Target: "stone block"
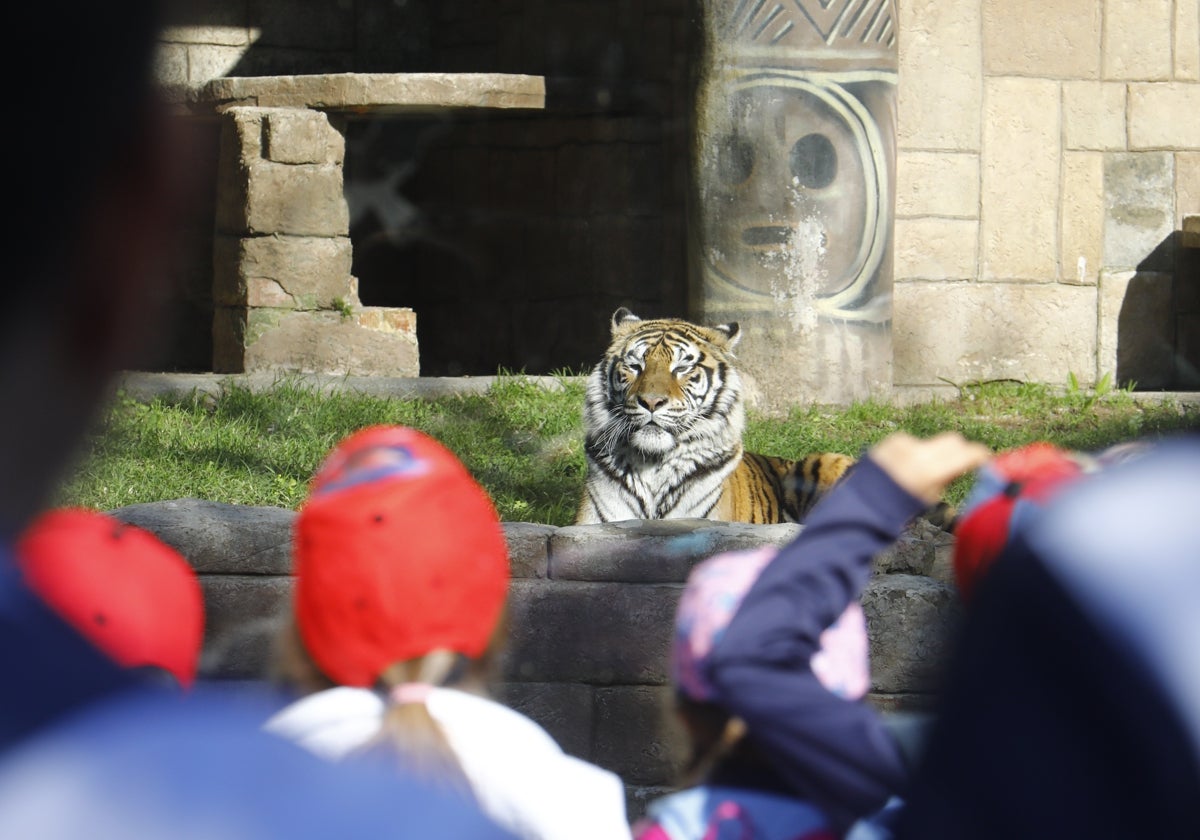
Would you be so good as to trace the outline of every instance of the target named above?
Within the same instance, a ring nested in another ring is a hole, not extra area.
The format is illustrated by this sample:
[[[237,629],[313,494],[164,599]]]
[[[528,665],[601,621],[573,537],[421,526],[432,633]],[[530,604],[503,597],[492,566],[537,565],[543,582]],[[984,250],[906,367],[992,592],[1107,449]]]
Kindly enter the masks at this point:
[[[1200,4],[1192,2],[1175,2],[1174,37],[1175,41],[1174,58],[1174,79],[1195,81],[1200,80]]]
[[[293,164],[343,164],[345,153],[345,137],[332,126],[326,114],[320,111],[297,109],[279,109],[268,114],[265,123],[263,150],[265,159],[278,163]]]
[[[862,598],[863,609],[867,619],[871,657],[872,691],[885,693],[927,693],[937,691],[961,614],[957,593],[950,587],[926,577],[895,574],[874,577],[864,591]]]
[[[591,734],[594,729],[594,689],[588,685],[563,683],[536,683],[506,682],[493,686],[493,694],[499,701],[532,719],[544,728],[566,753],[585,760],[592,760]]]
[[[245,356],[244,352],[248,310],[243,307],[215,307],[213,315],[213,355],[212,364],[214,373],[245,373]]]
[[[936,535],[945,533],[941,529],[925,520],[917,518],[900,536],[895,542],[874,558],[872,569],[874,574],[904,574],[927,575],[932,568],[935,558]]]
[[[1098,376],[1111,374],[1114,382],[1121,385],[1133,383],[1144,389],[1168,388],[1175,384],[1175,343],[1176,323],[1173,305],[1173,275],[1165,273],[1105,270],[1100,275]]]
[[[419,359],[415,332],[372,329],[362,326],[353,318],[334,312],[319,311],[305,312],[263,308],[249,310],[246,317],[243,351],[244,371],[270,370],[353,375],[419,376]]]
[[[1200,152],[1176,152],[1175,160],[1175,228],[1183,231],[1184,217],[1200,215]]]
[[[295,512],[284,508],[228,504],[205,500],[185,498],[174,500],[131,505],[111,510],[112,514],[123,521],[150,531],[184,555],[198,574],[266,575],[271,576],[289,575],[291,571],[291,541]]]
[[[894,275],[896,279],[945,280],[958,280],[975,279],[978,269],[977,257],[978,251],[979,222],[972,219],[926,218],[912,219],[897,218],[894,223]]]
[[[264,677],[269,669],[275,640],[284,624],[290,604],[292,581],[290,577],[223,575],[205,575],[200,578],[205,602],[205,639],[199,670],[201,677],[229,679],[255,679]]]
[[[188,64],[188,82],[190,87],[198,87],[214,79],[225,77],[236,69],[249,49],[246,45],[231,46],[204,44],[191,44],[187,46]]]
[[[896,355],[895,374],[897,384],[909,385],[1011,378],[1027,381],[1063,383],[1071,371],[1084,382],[1094,374],[1096,354],[1096,287],[1055,284],[1006,283],[930,283],[910,282],[895,285],[893,341]]]
[[[1104,158],[1104,199],[1107,212],[1105,221],[1103,265],[1108,270],[1169,268],[1167,265],[1146,265],[1147,261],[1174,230],[1174,157],[1170,152],[1110,153]]]
[[[1052,4],[1033,0],[982,0],[984,70],[989,75],[1027,76],[1055,78],[1097,78],[1100,70],[1097,46],[1100,42],[1102,9],[1101,4],[1088,0],[1058,0]]]
[[[349,211],[344,197],[341,165],[332,164],[291,165],[261,160],[246,167],[247,184],[245,213],[246,231],[252,234],[287,234],[299,236],[345,237],[349,235]]]
[[[1103,59],[1103,75],[1105,79],[1128,80],[1165,80],[1172,76],[1172,46],[1173,0],[1106,0],[1104,8]]]
[[[1063,180],[1060,227],[1061,235],[1061,280],[1066,283],[1083,284],[1095,284],[1101,267],[1106,213],[1104,202],[1104,165],[1103,154],[1099,152],[1063,152]]]
[[[681,588],[677,585],[626,585],[622,584],[517,580],[511,583],[509,601],[510,645],[505,658],[505,679],[510,681],[557,682],[578,682],[596,685],[625,684],[667,684],[669,649],[675,610]]]
[[[1200,150],[1200,83],[1161,83],[1157,84],[1134,84],[1129,86],[1129,146],[1131,150],[1146,149],[1181,149]]]
[[[1021,279],[1046,280],[1058,277],[1058,257],[1055,234],[1058,222],[1058,192],[1060,163],[1059,84],[1042,79],[987,79],[983,130],[985,154],[982,178],[982,277],[986,279]]]
[[[390,307],[372,306],[358,308],[354,313],[354,321],[362,328],[369,330],[387,333],[395,333],[415,337],[416,333],[416,314],[412,309],[405,307]]]
[[[247,46],[251,43],[250,30],[244,20],[240,25],[234,24],[222,25],[218,24],[206,25],[172,26],[164,28],[160,34],[160,41],[176,43],[234,46]],[[205,21],[213,19],[210,10],[206,8]]]
[[[213,297],[216,304],[222,306],[272,307],[290,309],[327,309],[335,307],[338,300],[348,303],[356,302],[351,266],[353,257],[350,237],[271,236],[239,237],[218,234],[214,239],[214,260]]]
[[[698,519],[676,519],[672,520],[639,520],[561,527],[550,539],[550,577],[557,580],[600,581],[620,581],[636,583],[682,583],[696,562],[719,552],[755,548],[766,544],[783,545],[799,534],[800,526],[792,524],[754,525],[743,523],[719,523]]]
[[[1126,85],[1119,83],[1092,81],[1068,81],[1063,83],[1063,130],[1065,147],[1069,149],[1089,150],[1122,151],[1126,146]]]
[[[510,560],[512,578],[529,578],[544,579],[549,576],[549,553],[551,537],[559,530],[555,527],[541,524],[516,522],[507,522],[503,524]]]
[[[900,84],[898,88],[898,139],[900,148],[979,151],[982,65],[980,8],[976,2],[946,3],[935,0],[915,0],[897,4],[901,35],[898,40]]]
[[[188,48],[182,44],[160,43],[156,48],[152,70],[155,81],[159,84],[165,86],[185,86],[188,81]]]
[[[626,784],[645,785],[670,785],[678,780],[688,756],[688,740],[683,724],[674,715],[672,705],[673,690],[668,686],[617,686],[596,689],[596,714],[592,758],[595,763],[618,774]]]
[[[261,158],[261,128],[264,110],[255,108],[232,108],[220,116],[220,124],[215,213],[215,229],[218,234],[241,236],[248,232],[247,207],[248,184],[246,170],[250,163]]]
[[[980,176],[979,155],[972,153],[953,153],[901,151],[897,157],[896,217],[938,216],[977,219],[979,214]]]

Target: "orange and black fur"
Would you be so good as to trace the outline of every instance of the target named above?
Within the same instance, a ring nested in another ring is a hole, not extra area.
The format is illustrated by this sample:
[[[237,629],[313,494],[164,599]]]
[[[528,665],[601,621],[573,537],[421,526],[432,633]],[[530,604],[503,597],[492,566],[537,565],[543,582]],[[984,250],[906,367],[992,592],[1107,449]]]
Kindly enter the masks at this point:
[[[736,322],[707,328],[681,319],[641,319],[623,307],[612,315],[612,343],[589,377],[584,413],[587,478],[576,521],[581,524],[633,519],[699,518],[754,523],[800,522],[819,497],[855,462],[849,455],[819,452],[796,460],[743,452],[744,408],[741,382],[732,352],[740,336]]]

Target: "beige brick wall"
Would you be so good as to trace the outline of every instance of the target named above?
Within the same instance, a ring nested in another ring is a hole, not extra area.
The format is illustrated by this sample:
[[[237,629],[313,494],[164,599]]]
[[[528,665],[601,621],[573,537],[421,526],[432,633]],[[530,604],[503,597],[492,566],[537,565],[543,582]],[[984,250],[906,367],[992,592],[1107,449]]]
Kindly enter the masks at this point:
[[[895,241],[895,383],[898,393],[912,393],[947,379],[1002,376],[1061,384],[1069,372],[1084,380],[1110,373],[1135,378],[1146,387],[1169,387],[1174,333],[1170,312],[1173,285],[1192,280],[1174,276],[1173,236],[1186,212],[1200,212],[1200,3],[1191,0],[952,0],[900,4],[901,69]]]
[[[1081,378],[1136,368],[1143,383],[1155,379],[1151,367],[1167,355],[1155,325],[1171,320],[1158,310],[1172,301],[1169,241],[1185,213],[1200,213],[1200,3],[1195,0],[902,0],[897,3],[900,80],[898,91],[894,255],[896,289],[895,382],[899,389],[936,385],[941,377],[996,374],[1061,384],[1069,371]],[[311,73],[299,56],[334,73],[348,48],[345,37],[299,37],[294,45],[254,28],[247,4],[221,4],[212,21],[167,31],[157,65],[163,81],[190,86],[246,67],[257,47],[261,67]],[[623,240],[607,243],[600,214],[621,212],[630,204],[624,192],[605,188],[634,170],[634,162],[604,135],[594,139],[586,158],[573,147],[548,166],[539,158],[523,171],[532,185],[522,196],[553,193],[552,200],[569,201],[605,273],[620,261],[647,262]],[[540,34],[496,33],[499,52],[467,38],[460,54],[440,59],[459,65],[469,56],[494,70],[512,44],[538,40]],[[273,195],[289,189],[288,166],[320,166],[277,144],[260,183]],[[656,5],[655,31],[680,33],[688,28],[688,3]],[[951,300],[972,332],[945,337],[945,300]],[[306,234],[317,232],[295,215],[260,223]],[[538,0],[516,0],[515,15],[537,17]],[[665,267],[681,261],[678,247],[660,260]],[[686,185],[673,182],[661,194],[682,193]],[[1042,318],[1045,311],[1059,312],[1051,329]],[[1131,333],[1139,320],[1148,323],[1146,335]],[[409,5],[435,7],[435,0],[410,0]],[[1064,350],[1062,330],[1069,330],[1073,344]],[[576,182],[595,186],[570,192]],[[1130,317],[1149,310],[1155,318]],[[1126,302],[1132,288],[1141,298]]]

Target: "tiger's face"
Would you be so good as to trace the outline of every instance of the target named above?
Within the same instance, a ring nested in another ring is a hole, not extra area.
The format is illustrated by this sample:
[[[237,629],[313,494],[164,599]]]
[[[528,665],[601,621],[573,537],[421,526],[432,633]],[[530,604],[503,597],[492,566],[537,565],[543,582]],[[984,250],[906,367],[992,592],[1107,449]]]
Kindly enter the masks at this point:
[[[740,383],[731,361],[731,351],[738,338],[738,324],[704,327],[675,319],[641,320],[623,307],[612,316],[612,343],[593,376],[594,385],[603,386],[605,434],[650,457],[665,455],[690,436],[703,436],[712,424],[728,425],[730,411],[739,406]]]

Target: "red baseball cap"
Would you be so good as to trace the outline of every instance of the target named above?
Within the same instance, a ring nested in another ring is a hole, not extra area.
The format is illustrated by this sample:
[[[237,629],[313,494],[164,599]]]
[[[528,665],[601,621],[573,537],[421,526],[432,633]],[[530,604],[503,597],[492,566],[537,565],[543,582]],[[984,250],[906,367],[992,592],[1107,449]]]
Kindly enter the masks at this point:
[[[17,561],[29,586],[66,621],[120,665],[131,668],[158,667],[172,674],[185,689],[195,681],[203,642],[204,608],[202,589],[194,570],[181,554],[148,531],[126,523],[109,514],[81,508],[61,508],[42,513],[25,530],[16,544]]]
[[[509,585],[509,560],[503,529],[491,499],[452,452],[430,436],[402,426],[372,426],[350,435],[332,450],[312,480],[309,495],[296,518],[293,550],[296,623],[307,651],[324,674],[342,686],[373,686],[387,667],[443,648],[476,658],[486,650],[501,614]]]
[[[953,562],[956,584],[963,599],[969,600],[983,575],[1005,547],[1022,518],[1045,504],[1063,488],[1094,468],[1092,460],[1082,454],[1063,449],[1047,442],[1036,442],[1000,453],[977,471],[974,484],[956,524]]]

